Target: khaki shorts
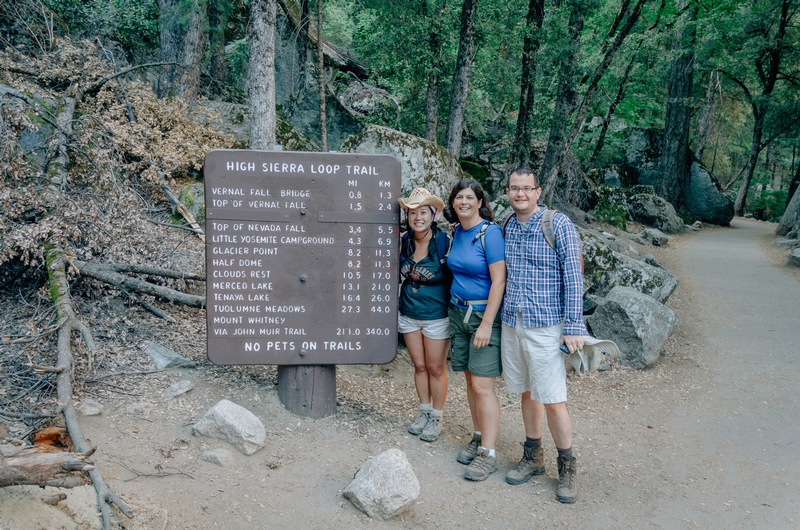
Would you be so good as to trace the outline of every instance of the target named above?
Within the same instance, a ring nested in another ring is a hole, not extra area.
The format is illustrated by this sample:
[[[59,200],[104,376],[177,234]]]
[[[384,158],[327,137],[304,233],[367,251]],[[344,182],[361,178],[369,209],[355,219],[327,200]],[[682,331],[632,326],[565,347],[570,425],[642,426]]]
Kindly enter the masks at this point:
[[[450,338],[450,323],[449,318],[438,319],[434,320],[423,320],[413,319],[400,314],[398,316],[398,332],[405,334],[414,332],[420,330],[424,336],[430,339],[442,340]]]
[[[531,398],[544,404],[562,403],[567,401],[565,360],[563,352],[559,349],[562,335],[563,323],[544,328],[522,328],[522,315],[518,315],[516,328],[502,324],[502,360],[507,391],[511,393],[522,393],[530,391]]]
[[[451,333],[451,361],[453,371],[468,371],[472,374],[479,377],[496,377],[502,374],[502,369],[500,349],[501,337],[501,318],[499,310],[493,324],[489,344],[482,348],[475,348],[473,344],[474,335],[481,323],[484,315],[484,311],[472,311],[469,320],[465,325],[464,320],[467,311],[451,304],[449,310]]]

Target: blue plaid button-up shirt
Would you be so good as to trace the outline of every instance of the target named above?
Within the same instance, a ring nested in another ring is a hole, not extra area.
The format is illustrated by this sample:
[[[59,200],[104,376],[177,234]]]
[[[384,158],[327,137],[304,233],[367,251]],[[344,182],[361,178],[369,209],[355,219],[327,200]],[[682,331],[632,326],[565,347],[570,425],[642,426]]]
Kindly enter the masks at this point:
[[[556,242],[556,249],[549,247],[542,230],[542,216],[546,206],[540,204],[538,209],[523,226],[513,216],[507,224],[505,231],[505,257],[507,268],[506,288],[502,311],[502,320],[504,324],[515,328],[518,312],[522,314],[524,327],[548,327],[564,321],[563,335],[586,335],[586,330],[582,318],[583,277],[581,269],[579,240],[574,226],[567,216],[559,212],[554,216],[553,223]]]

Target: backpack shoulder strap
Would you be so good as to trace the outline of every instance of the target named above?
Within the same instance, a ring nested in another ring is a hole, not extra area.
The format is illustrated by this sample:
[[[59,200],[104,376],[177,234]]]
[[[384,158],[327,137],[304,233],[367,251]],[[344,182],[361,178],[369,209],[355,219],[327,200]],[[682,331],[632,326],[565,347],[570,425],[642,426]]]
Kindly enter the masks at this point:
[[[401,236],[400,248],[400,252],[399,259],[401,262],[406,260],[408,256],[407,257],[407,253],[409,246],[409,231],[405,231]]]
[[[556,239],[554,229],[554,217],[557,210],[546,209],[542,216],[542,228],[543,234],[549,246],[554,249],[556,248]]]
[[[473,239],[472,244],[474,245],[476,241],[480,240],[482,249],[485,251],[486,250],[485,241],[485,234],[488,227],[493,223],[488,220],[484,220],[480,228],[479,232]]]
[[[440,264],[442,265],[446,264],[450,251],[452,244],[452,240],[448,238],[446,233],[438,229],[436,233],[437,241],[437,252]]]
[[[516,212],[512,212],[509,216],[507,216],[503,223],[502,230],[504,238],[506,234],[506,229],[508,224],[513,217],[516,217]]]

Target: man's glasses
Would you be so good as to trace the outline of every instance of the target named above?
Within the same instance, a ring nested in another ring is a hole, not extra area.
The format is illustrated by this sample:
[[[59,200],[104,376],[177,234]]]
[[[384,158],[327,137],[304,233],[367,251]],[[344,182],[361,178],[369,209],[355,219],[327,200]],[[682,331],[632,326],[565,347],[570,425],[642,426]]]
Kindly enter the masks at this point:
[[[527,186],[523,187],[519,187],[513,186],[515,187],[509,187],[509,193],[513,194],[517,194],[521,191],[525,194],[527,195],[531,193],[535,190],[539,188],[537,187],[533,187]]]

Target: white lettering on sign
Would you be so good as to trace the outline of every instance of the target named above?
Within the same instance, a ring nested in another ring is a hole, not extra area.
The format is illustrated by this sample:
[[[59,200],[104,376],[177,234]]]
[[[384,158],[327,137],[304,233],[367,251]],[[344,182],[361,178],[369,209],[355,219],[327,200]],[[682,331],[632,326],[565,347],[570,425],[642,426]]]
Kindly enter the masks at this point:
[[[214,317],[213,320],[214,323],[225,324],[238,324],[242,323],[243,317],[240,316],[236,317]]]
[[[248,230],[256,232],[281,232],[281,226],[276,224],[265,224],[261,223],[257,224],[253,223],[248,223]]]
[[[214,300],[221,301],[244,301],[244,295],[240,294],[214,293]]]
[[[310,197],[310,190],[280,190],[280,197]]]
[[[291,237],[285,236],[280,238],[280,244],[291,244],[314,245],[333,245],[335,242],[335,238],[331,237],[311,237],[297,236]]]
[[[250,162],[228,161],[226,164],[226,170],[231,171],[255,171],[255,162]]]
[[[255,196],[270,197],[271,195],[270,190],[268,189],[250,189],[250,194],[251,196]]]
[[[277,247],[267,248],[260,247],[256,247],[252,250],[254,254],[263,255],[277,255],[278,248]]]
[[[284,317],[248,317],[248,324],[283,324],[287,318]]]
[[[333,351],[340,350],[359,351],[361,348],[361,342],[335,342],[323,341],[324,349]]]
[[[245,247],[246,248],[236,248],[238,247],[230,248],[212,247],[212,254],[217,255],[226,255],[230,254],[241,255],[246,255],[249,253],[249,249]]]
[[[310,168],[312,174],[332,174],[338,172],[339,169],[341,169],[339,165],[327,164],[329,165],[321,164],[315,166],[312,164]]]
[[[267,293],[259,293],[257,294],[252,293],[248,294],[248,301],[261,301],[263,302],[270,301],[269,294]]]
[[[303,173],[305,172],[304,168],[302,164],[284,163],[272,162],[274,163],[266,162],[262,164],[262,172],[283,173]]]
[[[305,306],[278,306],[272,305],[274,306],[264,306],[264,312],[269,313],[305,313]]]
[[[226,290],[244,290],[248,288],[248,284],[245,282],[212,282],[213,289]]]
[[[228,188],[219,187],[215,188],[212,188],[212,194],[217,195],[244,195],[243,189],[239,188]]]
[[[351,166],[347,166],[347,173],[355,175],[379,175],[379,170],[374,166],[359,166],[355,165]]]
[[[236,328],[235,330],[234,328],[232,335],[236,336],[239,335],[254,335],[256,334],[254,329],[246,328]]]
[[[248,201],[248,208],[259,208],[263,209],[280,208],[280,203],[276,201]]]

